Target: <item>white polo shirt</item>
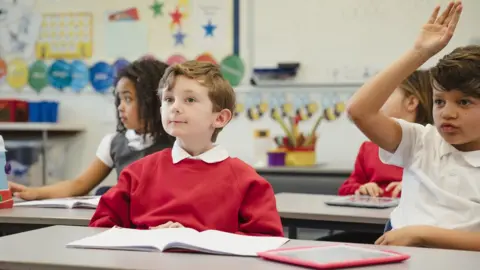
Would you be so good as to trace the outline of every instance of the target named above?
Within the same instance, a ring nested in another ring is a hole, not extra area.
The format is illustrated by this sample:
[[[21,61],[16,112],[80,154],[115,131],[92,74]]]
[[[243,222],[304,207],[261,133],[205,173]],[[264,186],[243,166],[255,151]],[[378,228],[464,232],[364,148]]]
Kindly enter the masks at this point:
[[[391,214],[391,224],[394,229],[410,225],[430,225],[450,229],[461,229],[471,231],[480,231],[480,151],[462,152],[457,150],[443,139],[434,126],[430,125],[424,126],[395,118],[402,128],[402,140],[395,153],[392,154],[382,149],[378,150],[380,158],[384,163],[403,167],[402,194],[399,205]]]

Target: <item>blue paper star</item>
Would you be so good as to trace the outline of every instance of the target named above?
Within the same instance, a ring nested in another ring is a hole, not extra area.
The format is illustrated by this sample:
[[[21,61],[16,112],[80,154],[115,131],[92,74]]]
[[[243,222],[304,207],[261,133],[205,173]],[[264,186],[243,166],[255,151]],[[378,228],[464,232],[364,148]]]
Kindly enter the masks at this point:
[[[205,30],[205,37],[209,36],[213,37],[214,36],[213,32],[217,27],[217,26],[212,24],[211,19],[210,21],[209,19],[208,24],[204,25],[203,27]]]
[[[178,32],[173,35],[173,36],[175,39],[175,46],[178,45],[184,45],[184,39],[186,35],[186,34],[183,33],[179,30]]]

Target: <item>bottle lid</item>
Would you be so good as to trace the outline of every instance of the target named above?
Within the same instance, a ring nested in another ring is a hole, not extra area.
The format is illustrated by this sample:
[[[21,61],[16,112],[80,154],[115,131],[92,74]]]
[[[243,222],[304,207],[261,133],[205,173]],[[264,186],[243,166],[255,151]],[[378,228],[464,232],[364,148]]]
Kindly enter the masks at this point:
[[[2,152],[6,152],[7,150],[5,149],[5,145],[3,137],[0,135],[0,151]]]

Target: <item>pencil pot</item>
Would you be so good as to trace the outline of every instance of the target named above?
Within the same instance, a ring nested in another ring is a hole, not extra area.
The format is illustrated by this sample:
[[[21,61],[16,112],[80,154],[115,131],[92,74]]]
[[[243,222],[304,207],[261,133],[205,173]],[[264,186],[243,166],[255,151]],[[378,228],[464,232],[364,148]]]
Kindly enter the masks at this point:
[[[286,152],[282,151],[271,151],[267,153],[268,157],[268,166],[285,166],[286,154]]]
[[[314,148],[310,147],[306,148],[298,148],[290,149],[286,152],[286,156],[285,161],[287,166],[312,166],[316,164],[316,153]]]

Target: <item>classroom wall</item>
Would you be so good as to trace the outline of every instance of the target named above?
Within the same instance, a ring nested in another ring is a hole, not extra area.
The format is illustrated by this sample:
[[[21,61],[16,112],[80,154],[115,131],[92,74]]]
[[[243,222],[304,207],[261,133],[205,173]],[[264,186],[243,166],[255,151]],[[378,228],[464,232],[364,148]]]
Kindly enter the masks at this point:
[[[306,132],[310,130],[316,118],[326,109],[348,99],[361,83],[391,61],[410,44],[421,23],[426,20],[431,6],[438,2],[443,3],[448,1],[399,1],[388,1],[372,0],[368,1],[270,0],[245,0],[241,1],[240,54],[248,71],[252,67],[270,67],[281,61],[300,61],[302,66],[296,83],[314,83],[308,87],[282,87],[259,90],[247,85],[249,74],[245,75],[243,85],[236,87],[239,102],[244,108],[219,136],[219,143],[223,144],[233,156],[237,156],[252,164],[257,162],[255,149],[259,147],[252,134],[259,129],[270,129],[272,137],[283,134],[278,124],[271,119],[268,111],[253,119],[249,118],[248,109],[264,103],[274,107],[284,101],[296,108],[302,108],[313,102],[317,104],[317,109],[310,118],[300,123],[300,129]],[[164,60],[173,54],[180,53],[191,59],[205,51],[209,51],[219,60],[232,52],[233,40],[230,36],[214,43],[202,42],[202,32],[193,33],[193,29],[200,24],[193,19],[185,24],[185,29],[194,37],[183,46],[173,46],[168,13],[182,1],[165,1],[164,16],[154,18],[149,7],[154,1],[138,0],[134,2],[126,0],[82,1],[50,0],[21,0],[31,4],[32,10],[38,14],[56,12],[92,12],[94,24],[93,38],[94,42],[92,58],[83,60],[89,64],[102,60],[111,64],[119,55],[109,51],[114,44],[128,44],[125,57],[132,60],[148,53]],[[76,138],[67,153],[68,162],[65,178],[75,177],[91,162],[101,138],[115,129],[115,112],[112,95],[96,93],[90,86],[79,93],[48,88],[37,94],[28,87],[13,91],[6,83],[0,83],[0,97],[14,97],[28,99],[55,99],[61,102],[60,122],[73,122],[86,124],[86,132]],[[318,163],[334,163],[346,167],[352,167],[359,146],[365,138],[342,113],[335,121],[323,121],[318,130],[317,159]],[[474,16],[475,10],[480,10],[479,1],[465,0],[465,13],[456,36],[446,51],[456,46],[466,44],[476,37],[473,25],[478,25],[480,18]],[[107,12],[129,8],[133,5],[137,7],[141,18],[139,25],[111,28],[105,19]],[[198,0],[189,3],[205,3],[222,7],[227,10],[226,0]],[[146,52],[140,50],[145,44],[131,44],[130,40],[139,39],[141,33],[146,33]],[[112,173],[106,183],[114,183],[117,177]],[[0,57],[11,58],[16,56],[4,54]],[[227,20],[232,18],[226,15],[220,19]],[[225,37],[232,34],[225,29]],[[384,22],[388,18],[395,18],[388,23]],[[406,21],[406,14],[413,16]]]
[[[393,61],[413,44],[421,26],[426,22],[436,5],[446,6],[451,0],[344,0],[338,1],[316,0],[260,0],[255,2],[252,33],[253,38],[251,52],[254,66],[274,66],[278,61],[292,62],[299,61],[302,66],[297,82],[302,83],[359,82],[370,76]],[[479,43],[480,34],[478,30],[480,1],[474,0],[463,0],[464,9],[454,37],[446,48],[426,63],[424,67],[432,66],[440,57],[457,47],[471,43]]]

